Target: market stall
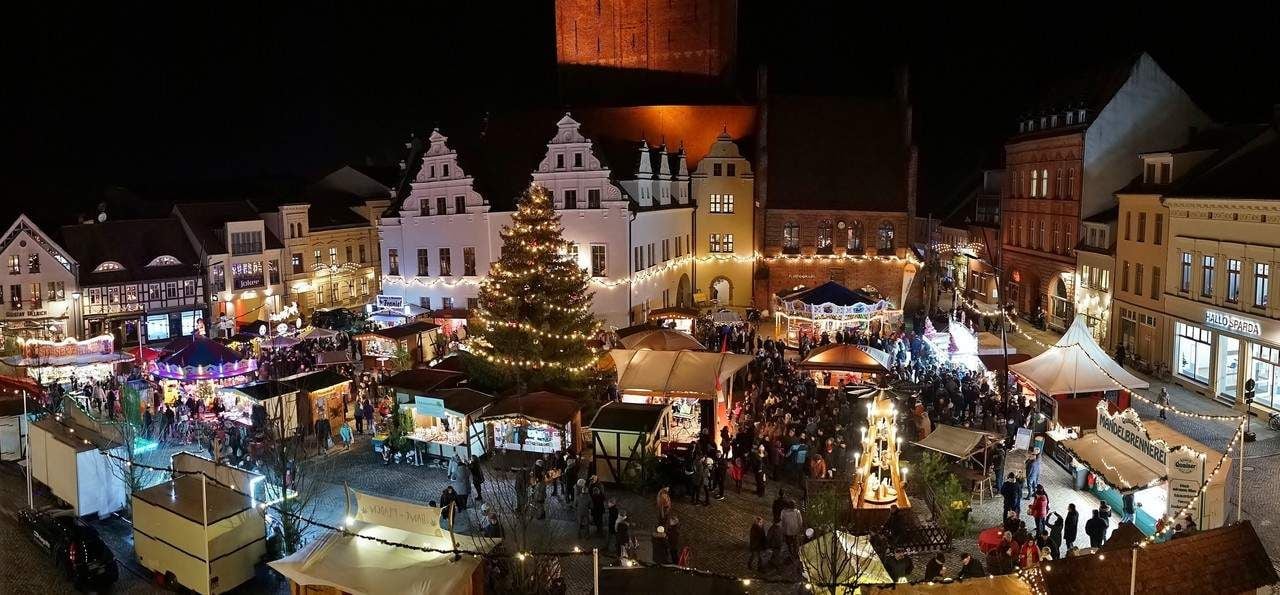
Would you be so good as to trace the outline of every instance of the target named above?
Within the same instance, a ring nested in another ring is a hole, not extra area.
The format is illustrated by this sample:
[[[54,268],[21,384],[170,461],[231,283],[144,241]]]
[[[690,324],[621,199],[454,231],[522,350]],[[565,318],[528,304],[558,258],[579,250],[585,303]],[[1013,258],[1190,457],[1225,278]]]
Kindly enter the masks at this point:
[[[116,461],[127,459],[124,447],[105,436],[96,428],[78,423],[70,416],[48,416],[29,425],[29,438],[31,478],[47,486],[53,495],[65,502],[74,510],[77,516],[93,515],[104,516],[121,509],[127,504],[128,490]],[[103,451],[118,458],[114,459],[103,455]]]
[[[696,321],[702,315],[697,308],[680,307],[676,306],[650,310],[646,319],[651,323],[656,324],[662,327],[687,333],[693,333]]]
[[[833,281],[829,281],[819,286],[781,292],[774,298],[775,332],[781,335],[787,345],[797,347],[801,336],[808,336],[814,344],[824,332],[833,337],[838,330],[846,333],[856,329],[864,335],[886,335],[900,328],[902,320],[902,310],[894,308],[891,302],[874,298],[861,292],[849,289]]]
[[[22,440],[29,430],[29,421],[24,412],[28,410],[34,411],[39,406],[36,402],[30,399],[24,404],[22,396],[15,398],[0,398],[0,461],[14,461],[21,460],[25,454]]]
[[[479,418],[486,426],[486,434],[492,438],[492,448],[503,451],[511,450],[540,453],[554,453],[567,448],[575,452],[582,450],[578,434],[581,427],[581,416],[582,404],[573,398],[545,391],[504,398],[491,405]]]
[[[253,578],[256,565],[266,552],[266,528],[263,513],[256,508],[251,498],[198,474],[182,476],[134,493],[132,497],[132,517],[134,548],[138,562],[145,568],[160,575],[172,572],[178,584],[197,593],[208,595],[227,592]]]
[[[608,353],[616,369],[621,400],[630,403],[670,404],[672,411],[672,438],[679,441],[695,440],[706,431],[715,438],[719,428],[728,426],[728,411],[732,406],[735,378],[743,374],[754,357],[747,355],[690,351],[665,351],[622,349],[613,349]]]
[[[387,327],[359,334],[354,337],[361,345],[361,351],[365,357],[383,361],[393,357],[398,349],[406,349],[412,363],[416,364],[429,362],[439,356],[436,346],[440,341],[440,326],[429,322],[419,321],[401,325]]]
[[[671,423],[670,404],[645,404],[618,402],[605,403],[598,411],[589,426],[593,448],[593,472],[602,482],[611,483],[621,482],[639,474],[646,456],[656,454],[661,443],[667,439]]]
[[[796,365],[798,369],[813,373],[816,380],[823,386],[837,386],[842,379],[847,384],[879,384],[891,368],[890,356],[883,351],[868,346],[843,343],[832,343],[814,348]]]
[[[425,457],[448,460],[460,455],[465,459],[483,456],[487,451],[487,442],[484,425],[478,421],[485,410],[496,401],[493,396],[467,388],[454,388],[413,395],[409,406],[414,424],[406,437],[414,442],[419,462]]]
[[[1197,527],[1204,529],[1222,526],[1225,522],[1226,484],[1234,461],[1160,422],[1140,420],[1135,410],[1128,409],[1115,413],[1110,412],[1105,401],[1096,404],[1094,429],[1084,431],[1078,438],[1063,440],[1061,444],[1074,458],[1074,463],[1088,469],[1095,479],[1091,489],[1101,499],[1107,500],[1118,510],[1122,510],[1122,495],[1132,494],[1136,505],[1135,524],[1149,535],[1155,531],[1157,521],[1172,512],[1180,510],[1194,498],[1200,497],[1191,513]],[[1210,478],[1210,473],[1219,460],[1223,460],[1222,469]]]
[[[303,428],[299,412],[299,402],[298,389],[273,380],[253,382],[219,389],[216,397],[222,401],[224,411],[221,415],[229,421],[249,427],[255,432],[268,430],[284,437],[297,435]]]
[[[990,448],[997,443],[997,438],[989,434],[939,423],[924,439],[913,443],[918,446],[955,459],[962,464],[971,462],[985,474],[989,466]]]
[[[307,372],[279,379],[282,384],[294,388],[298,396],[300,423],[307,428],[321,434],[327,433],[332,436],[338,436],[341,426],[353,416],[354,399],[351,393],[352,381],[332,367],[317,371]]]
[[[687,332],[671,329],[650,329],[632,333],[618,340],[625,349],[649,349],[661,351],[700,350],[704,349],[703,345],[695,338]]]
[[[1129,395],[1121,388],[1136,389],[1149,388],[1149,383],[1133,375],[1109,357],[1095,341],[1084,317],[1078,315],[1067,331],[1053,347],[1024,362],[1009,367],[1034,392],[1039,410],[1058,426],[1076,426],[1086,430],[1094,428],[1096,404],[1105,400],[1114,411],[1129,408]]]
[[[920,583],[900,583],[889,585],[868,585],[861,588],[860,594],[871,595],[1033,595],[1037,592],[1017,574],[978,577],[957,581],[932,581]]]
[[[270,501],[264,481],[265,476],[256,472],[214,461],[203,456],[184,451],[171,455],[171,467],[175,473],[183,475],[202,474],[214,481],[233,490],[250,496],[254,503]]]
[[[134,361],[132,354],[114,352],[114,337],[108,334],[80,341],[70,338],[60,341],[18,338],[18,342],[21,353],[0,359],[2,363],[14,368],[14,375],[27,375],[43,386],[90,381],[103,381],[114,377],[119,365]]]
[[[317,326],[308,326],[299,332],[297,337],[302,340],[309,340],[332,339],[341,336],[341,332]]]
[[[889,584],[895,582],[872,545],[870,537],[866,535],[854,535],[844,531],[837,531],[816,536],[799,547],[803,576],[808,581],[819,584],[841,583],[836,592],[850,595],[859,592],[859,588],[851,585],[872,584]]]
[[[355,509],[344,532],[331,532],[311,541],[296,553],[268,564],[290,581],[291,593],[313,595],[380,595],[386,593],[401,595],[485,595],[485,560],[471,555],[454,557],[452,550],[487,553],[498,546],[502,540],[442,532],[440,525],[441,509],[355,492]],[[413,548],[398,547],[390,544],[406,544]]]
[[[215,396],[218,388],[238,385],[255,379],[259,364],[255,358],[246,358],[233,349],[216,341],[200,336],[193,336],[175,351],[153,363],[150,371],[164,389],[165,403],[172,403],[192,396],[207,402]]]

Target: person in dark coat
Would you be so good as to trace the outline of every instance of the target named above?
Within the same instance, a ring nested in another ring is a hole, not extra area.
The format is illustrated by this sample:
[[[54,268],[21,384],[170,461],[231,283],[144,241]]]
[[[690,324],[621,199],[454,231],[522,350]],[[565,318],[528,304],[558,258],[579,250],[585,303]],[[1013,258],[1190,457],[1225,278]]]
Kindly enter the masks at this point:
[[[482,492],[481,488],[484,481],[484,477],[483,472],[477,457],[473,457],[468,461],[467,466],[470,471],[470,476],[476,501],[479,502],[483,501]]]
[[[978,578],[987,576],[986,571],[981,562],[969,553],[964,553],[961,558],[961,568],[956,577],[957,579]]]
[[[912,559],[904,554],[902,551],[897,551],[889,561],[889,564],[886,565],[886,569],[895,582],[904,578],[909,578],[914,569],[914,565]]]
[[[924,580],[929,581],[941,579],[945,571],[945,554],[940,552],[936,556],[932,558],[927,562],[924,576]]]
[[[1013,473],[1009,473],[1001,486],[1000,491],[1003,497],[1004,505],[1004,512],[1013,511],[1020,515],[1021,514],[1020,505],[1022,497],[1022,489]]]
[[[673,514],[669,517],[665,526],[665,530],[670,548],[672,558],[673,562],[678,561],[681,551],[681,535],[680,531],[679,518]]]
[[[1067,550],[1074,548],[1077,532],[1079,515],[1074,503],[1068,503],[1068,512],[1065,518],[1063,529],[1063,535]]]
[[[1095,509],[1092,514],[1092,518],[1087,521],[1085,525],[1085,532],[1090,541],[1090,547],[1097,548],[1102,546],[1105,540],[1106,534],[1107,524],[1101,517],[1100,511]]]
[[[764,553],[767,548],[767,541],[768,537],[764,525],[762,517],[756,516],[750,529],[749,536],[749,556],[747,564],[748,570],[759,570],[762,566]]]
[[[663,526],[657,526],[651,540],[652,561],[656,564],[671,564],[671,557],[670,546]]]
[[[591,510],[592,520],[595,527],[597,536],[604,536],[604,518],[606,499],[603,488],[600,484],[596,476],[591,476],[589,491],[591,502]]]
[[[1049,524],[1049,546],[1054,559],[1061,559],[1061,548],[1063,540],[1064,519],[1061,514],[1055,512],[1051,514],[1053,519]]]

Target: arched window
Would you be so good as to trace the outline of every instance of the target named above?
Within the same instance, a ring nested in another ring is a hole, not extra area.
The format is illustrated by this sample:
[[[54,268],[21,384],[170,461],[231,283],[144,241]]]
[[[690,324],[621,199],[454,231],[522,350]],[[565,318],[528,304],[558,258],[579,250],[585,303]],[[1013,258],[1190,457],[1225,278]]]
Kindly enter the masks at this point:
[[[821,220],[818,225],[816,247],[818,253],[829,254],[833,252],[833,224],[831,220]]]
[[[1039,180],[1039,170],[1032,170],[1031,174],[1030,197],[1037,197],[1037,192]]]
[[[879,251],[890,251],[894,249],[894,226],[890,221],[885,221],[880,226],[878,232],[878,245],[877,247]]]
[[[176,257],[169,255],[162,255],[155,258],[146,266],[148,267],[181,265],[181,262]]]
[[[849,224],[848,231],[847,245],[846,248],[848,252],[863,252],[865,249],[862,223],[859,221],[853,221]]]
[[[789,222],[784,224],[783,235],[783,247],[784,251],[795,252],[799,251],[799,224],[795,222]]]
[[[124,270],[124,266],[118,262],[114,261],[104,261],[93,270],[94,273],[116,271]]]

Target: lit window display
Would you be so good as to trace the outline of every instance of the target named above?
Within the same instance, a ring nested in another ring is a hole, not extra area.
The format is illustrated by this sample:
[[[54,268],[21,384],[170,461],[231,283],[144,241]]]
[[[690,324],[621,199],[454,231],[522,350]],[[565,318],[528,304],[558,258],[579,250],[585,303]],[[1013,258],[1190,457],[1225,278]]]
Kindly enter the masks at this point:
[[[488,422],[492,429],[495,448],[502,450],[513,450],[529,452],[546,453],[558,452],[565,447],[564,435],[572,426],[562,429],[545,423],[517,418],[510,418]]]
[[[1207,384],[1210,379],[1211,349],[1212,335],[1208,330],[1179,322],[1175,322],[1175,358],[1178,363],[1176,372],[1180,375],[1198,382]]]

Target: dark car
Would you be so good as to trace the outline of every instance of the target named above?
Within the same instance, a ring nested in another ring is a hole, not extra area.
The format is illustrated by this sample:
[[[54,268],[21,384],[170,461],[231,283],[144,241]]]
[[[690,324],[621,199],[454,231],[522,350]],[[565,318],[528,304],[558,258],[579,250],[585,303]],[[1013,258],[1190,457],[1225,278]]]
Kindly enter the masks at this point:
[[[78,590],[107,590],[118,579],[118,570],[113,553],[103,542],[96,530],[68,510],[56,510],[38,511],[28,508],[20,511],[19,516],[34,542],[51,555],[59,568]]]

